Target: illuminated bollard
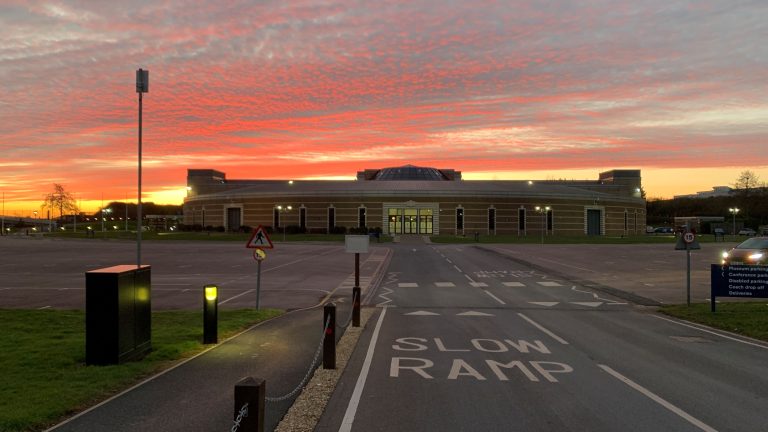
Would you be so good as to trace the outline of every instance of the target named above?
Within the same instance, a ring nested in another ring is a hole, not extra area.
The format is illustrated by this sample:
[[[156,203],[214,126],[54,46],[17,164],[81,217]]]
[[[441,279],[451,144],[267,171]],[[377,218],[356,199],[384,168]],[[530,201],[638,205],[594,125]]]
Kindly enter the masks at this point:
[[[357,286],[353,288],[353,304],[352,319],[352,323],[353,327],[360,327],[360,307],[361,287]]]
[[[203,344],[214,344],[218,342],[218,330],[217,332],[218,316],[217,310],[218,302],[218,290],[216,285],[205,285],[204,290],[203,315],[204,315],[204,327]]]
[[[336,309],[335,303],[329,303],[324,306],[323,312],[323,325],[325,329],[325,334],[323,342],[323,369],[335,369],[335,361],[336,357],[335,346]],[[329,322],[327,328],[325,326],[325,322]]]

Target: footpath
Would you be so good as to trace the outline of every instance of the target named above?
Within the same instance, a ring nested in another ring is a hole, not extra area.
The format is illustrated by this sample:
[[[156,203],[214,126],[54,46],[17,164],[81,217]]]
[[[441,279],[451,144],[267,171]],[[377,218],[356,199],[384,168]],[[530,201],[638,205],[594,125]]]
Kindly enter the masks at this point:
[[[265,379],[267,400],[265,416],[265,430],[273,430],[299,395],[303,383],[320,362],[316,356],[323,333],[323,304],[331,301],[337,304],[337,324],[343,327],[351,313],[353,273],[315,307],[290,312],[282,316],[259,324],[234,337],[103,402],[47,430],[56,432],[93,431],[167,431],[204,432],[232,430],[235,411],[234,402],[234,385],[242,379],[249,376]],[[360,267],[360,282],[363,299],[376,288],[386,270],[391,252],[390,248],[375,248]],[[343,332],[336,331],[337,342]]]

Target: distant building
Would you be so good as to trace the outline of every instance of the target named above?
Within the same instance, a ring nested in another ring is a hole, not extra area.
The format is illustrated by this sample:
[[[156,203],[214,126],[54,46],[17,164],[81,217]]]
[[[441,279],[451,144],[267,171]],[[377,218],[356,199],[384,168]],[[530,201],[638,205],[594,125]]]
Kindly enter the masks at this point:
[[[646,201],[641,196],[641,170],[614,170],[600,173],[598,180],[527,180],[462,180],[461,171],[408,165],[399,167],[363,170],[357,173],[357,180],[341,181],[319,180],[229,180],[223,172],[210,169],[188,169],[187,194],[183,207],[184,224],[222,226],[228,231],[261,225],[275,229],[292,225],[308,232],[332,232],[339,228],[380,228],[384,234],[457,235],[486,234],[541,235],[644,235],[646,227]]]
[[[726,196],[730,195],[733,191],[732,187],[726,186],[714,186],[711,191],[706,191],[696,192],[695,194],[679,195],[674,196],[675,199],[680,198],[704,198],[722,196]]]

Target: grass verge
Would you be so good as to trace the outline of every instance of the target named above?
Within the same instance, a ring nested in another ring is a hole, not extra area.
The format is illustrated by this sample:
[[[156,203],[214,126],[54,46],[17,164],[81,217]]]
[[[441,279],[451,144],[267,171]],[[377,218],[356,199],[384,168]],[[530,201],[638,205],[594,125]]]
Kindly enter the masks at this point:
[[[0,432],[41,430],[64,417],[94,404],[150,375],[170,366],[180,359],[186,358],[207,348],[202,343],[202,311],[161,311],[152,313],[152,352],[141,361],[109,366],[85,366],[85,311],[31,310],[5,310],[0,310],[0,320],[3,324],[3,336],[0,340],[0,411]],[[277,310],[259,310],[219,310],[219,336],[221,341],[256,323],[284,313]]]
[[[731,303],[718,303],[716,307],[717,312],[711,313],[709,303],[702,303],[692,304],[689,308],[685,305],[669,305],[661,307],[659,311],[668,315],[694,322],[761,340],[768,341],[768,304],[764,302],[733,302]]]

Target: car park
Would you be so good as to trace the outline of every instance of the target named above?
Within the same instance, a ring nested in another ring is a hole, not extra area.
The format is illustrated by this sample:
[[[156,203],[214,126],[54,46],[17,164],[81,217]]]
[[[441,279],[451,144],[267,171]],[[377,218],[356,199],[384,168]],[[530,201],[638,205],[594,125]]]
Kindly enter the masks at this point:
[[[723,252],[723,256],[722,265],[738,264],[759,265],[768,264],[768,237],[753,237],[741,243],[734,248],[727,252]]]
[[[738,232],[738,236],[739,235],[753,236],[757,234],[755,230],[750,228],[743,228]]]

